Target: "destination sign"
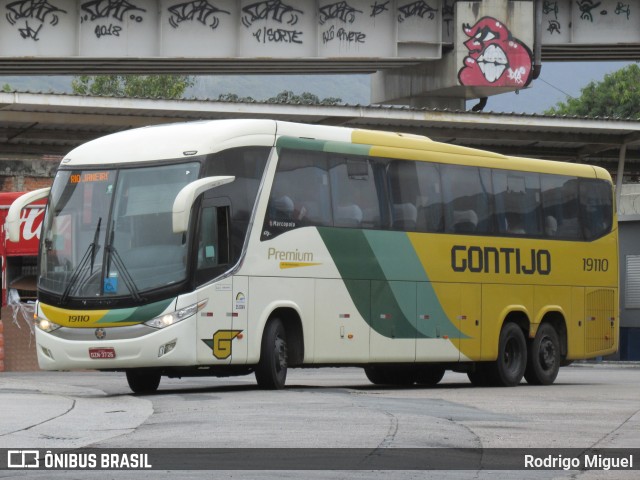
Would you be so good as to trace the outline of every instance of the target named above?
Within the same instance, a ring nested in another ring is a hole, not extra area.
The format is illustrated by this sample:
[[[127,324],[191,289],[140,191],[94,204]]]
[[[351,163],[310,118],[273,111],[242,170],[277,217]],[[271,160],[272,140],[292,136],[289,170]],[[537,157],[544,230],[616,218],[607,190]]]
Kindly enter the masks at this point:
[[[95,182],[104,182],[109,181],[109,177],[111,172],[103,171],[101,172],[87,172],[80,174],[72,174],[69,181],[73,184]]]

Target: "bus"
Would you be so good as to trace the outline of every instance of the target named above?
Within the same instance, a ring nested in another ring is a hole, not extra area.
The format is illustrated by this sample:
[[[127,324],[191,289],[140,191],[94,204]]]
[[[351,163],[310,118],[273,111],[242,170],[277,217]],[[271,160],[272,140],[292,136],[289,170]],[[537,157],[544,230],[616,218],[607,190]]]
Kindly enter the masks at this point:
[[[7,306],[9,290],[16,289],[21,299],[26,300],[35,299],[36,285],[36,267],[40,233],[40,228],[44,215],[44,206],[41,201],[27,207],[21,213],[18,241],[14,242],[7,241],[4,225],[6,216],[11,205],[18,197],[22,196],[26,192],[0,192],[0,250],[2,297],[2,307]]]
[[[374,385],[437,385],[447,369],[466,373],[474,385],[514,386],[520,383],[553,384],[561,365],[614,353],[619,343],[617,223],[610,175],[599,167],[514,157],[437,142],[423,136],[257,119],[233,119],[155,126],[116,133],[81,145],[63,158],[51,188],[28,193],[12,205],[7,223],[14,235],[16,213],[32,200],[48,197],[40,242],[36,339],[39,364],[45,370],[93,369],[124,372],[133,392],[154,392],[162,377],[254,375],[260,388],[283,389],[289,367],[360,366]]]

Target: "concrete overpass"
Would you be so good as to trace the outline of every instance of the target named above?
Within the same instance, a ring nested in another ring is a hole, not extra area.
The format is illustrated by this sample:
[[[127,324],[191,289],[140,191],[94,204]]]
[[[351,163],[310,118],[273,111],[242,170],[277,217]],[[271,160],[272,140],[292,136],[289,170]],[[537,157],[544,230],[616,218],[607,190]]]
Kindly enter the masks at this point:
[[[464,100],[525,88],[537,74],[543,61],[640,59],[640,0],[489,0],[477,1],[431,0],[0,0],[0,69],[4,74],[155,73],[161,72],[198,73],[376,73],[371,102],[461,107]]]

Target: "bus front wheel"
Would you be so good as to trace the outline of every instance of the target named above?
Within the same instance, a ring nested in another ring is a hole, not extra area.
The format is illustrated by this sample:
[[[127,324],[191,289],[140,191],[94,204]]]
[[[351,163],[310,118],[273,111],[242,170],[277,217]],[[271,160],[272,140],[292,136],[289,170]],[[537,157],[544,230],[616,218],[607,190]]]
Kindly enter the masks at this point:
[[[504,386],[511,387],[519,384],[523,377],[527,363],[527,347],[525,337],[521,328],[516,323],[508,323],[504,325],[500,334],[498,359],[490,365],[490,372],[491,383],[498,386]]]
[[[257,382],[260,388],[273,390],[284,388],[287,374],[287,351],[286,332],[283,324],[280,319],[275,318],[270,321],[265,328],[262,340],[260,360],[255,370],[255,374]]]
[[[554,382],[558,373],[561,360],[560,355],[560,348],[558,335],[555,329],[551,324],[546,323],[539,326],[535,337],[529,348],[527,365],[524,376],[528,383],[534,385],[548,385]]]
[[[147,369],[131,369],[126,371],[126,376],[129,387],[135,394],[147,394],[154,393],[158,388],[161,378],[160,372]]]

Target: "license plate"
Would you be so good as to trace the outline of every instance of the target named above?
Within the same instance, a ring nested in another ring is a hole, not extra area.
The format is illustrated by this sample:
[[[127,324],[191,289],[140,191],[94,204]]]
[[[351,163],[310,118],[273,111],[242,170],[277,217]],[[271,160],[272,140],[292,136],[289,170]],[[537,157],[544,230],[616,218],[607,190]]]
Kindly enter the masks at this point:
[[[89,357],[92,359],[112,359],[116,358],[115,348],[107,347],[109,348],[89,348]]]

